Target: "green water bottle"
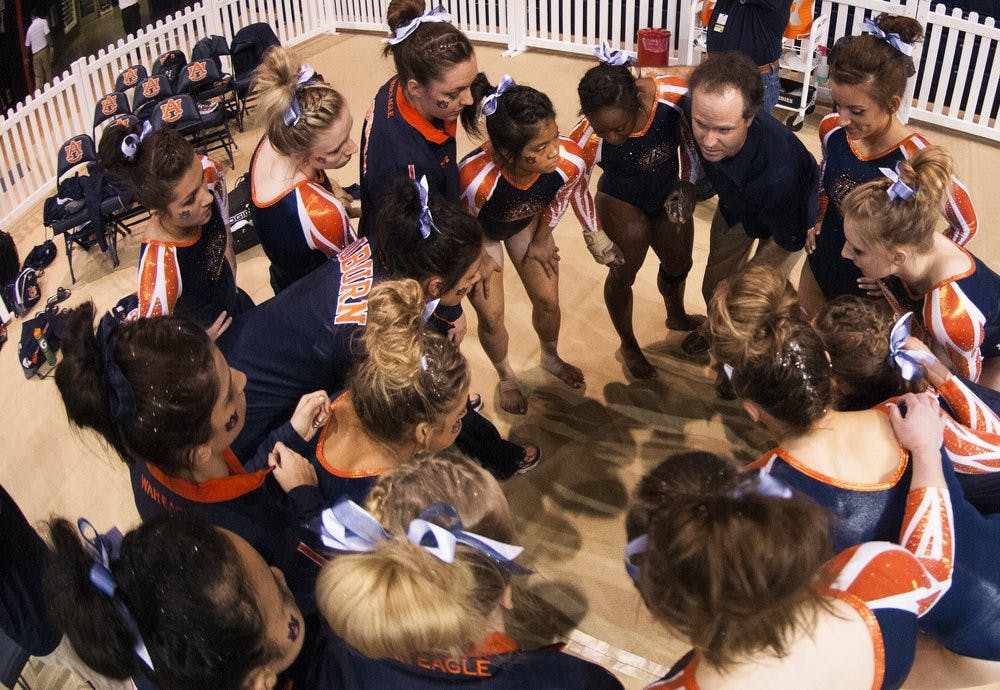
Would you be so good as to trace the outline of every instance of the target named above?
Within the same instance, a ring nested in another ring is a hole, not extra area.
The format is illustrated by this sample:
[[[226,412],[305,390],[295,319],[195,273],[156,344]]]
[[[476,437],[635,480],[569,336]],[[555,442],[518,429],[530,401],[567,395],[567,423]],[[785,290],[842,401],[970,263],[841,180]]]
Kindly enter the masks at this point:
[[[40,348],[44,354],[47,364],[53,367],[56,365],[56,354],[53,349],[49,346],[48,340],[44,336],[41,328],[34,328],[34,337],[38,343]]]

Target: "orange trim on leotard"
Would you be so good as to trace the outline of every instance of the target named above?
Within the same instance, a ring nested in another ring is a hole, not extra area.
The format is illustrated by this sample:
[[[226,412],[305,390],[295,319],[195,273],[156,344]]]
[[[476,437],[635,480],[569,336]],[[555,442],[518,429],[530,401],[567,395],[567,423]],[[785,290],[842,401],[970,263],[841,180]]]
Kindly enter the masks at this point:
[[[441,144],[454,137],[457,130],[457,123],[453,121],[443,121],[443,130],[436,127],[419,113],[406,99],[401,85],[397,80],[395,98],[399,112],[405,121],[417,130],[428,141],[437,144]]]
[[[359,478],[377,476],[387,471],[386,468],[380,468],[369,470],[362,470],[354,472],[347,472],[341,469],[335,467],[326,459],[323,448],[333,417],[332,413],[336,405],[343,400],[346,395],[346,391],[332,401],[329,409],[331,414],[329,419],[319,432],[316,448],[316,457],[321,466],[329,473],[335,476],[347,479]]]
[[[772,456],[776,455],[784,460],[788,464],[801,473],[825,484],[845,489],[868,492],[877,491],[883,491],[894,487],[902,477],[909,462],[909,452],[899,445],[899,461],[891,478],[886,481],[872,484],[849,482],[826,475],[814,469],[799,461],[780,447],[776,447],[750,466],[758,469],[764,465]]]
[[[264,483],[268,474],[272,473],[272,467],[248,474],[233,452],[228,447],[223,453],[223,458],[230,473],[227,477],[200,482],[196,482],[167,475],[150,463],[146,463],[146,470],[162,485],[180,497],[198,503],[219,503],[229,501],[254,491]]]

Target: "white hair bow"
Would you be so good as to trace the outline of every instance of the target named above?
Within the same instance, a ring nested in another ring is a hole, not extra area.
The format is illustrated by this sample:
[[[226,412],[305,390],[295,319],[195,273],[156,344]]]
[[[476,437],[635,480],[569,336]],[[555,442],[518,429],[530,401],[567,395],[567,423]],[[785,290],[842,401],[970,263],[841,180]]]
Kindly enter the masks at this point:
[[[431,22],[444,22],[449,23],[453,21],[453,17],[440,5],[415,18],[406,24],[397,28],[392,37],[383,40],[391,45],[395,45],[403,41],[413,33],[422,23]]]
[[[505,74],[494,91],[484,97],[481,106],[481,111],[484,116],[492,116],[496,111],[500,96],[516,84],[513,78]]]
[[[885,40],[894,48],[906,56],[912,57],[914,50],[913,44],[907,43],[902,40],[898,33],[887,33],[882,30],[872,18],[867,18],[862,22],[861,29],[862,33],[869,33]]]
[[[594,54],[599,60],[613,66],[627,66],[631,61],[631,57],[628,52],[620,50],[611,50],[609,45],[605,40],[595,48]]]
[[[902,377],[910,382],[920,375],[921,365],[932,365],[935,360],[934,356],[924,351],[908,349],[904,347],[906,340],[911,335],[910,320],[913,316],[913,312],[908,312],[896,321],[890,333],[889,342],[890,353],[889,362],[899,369]]]

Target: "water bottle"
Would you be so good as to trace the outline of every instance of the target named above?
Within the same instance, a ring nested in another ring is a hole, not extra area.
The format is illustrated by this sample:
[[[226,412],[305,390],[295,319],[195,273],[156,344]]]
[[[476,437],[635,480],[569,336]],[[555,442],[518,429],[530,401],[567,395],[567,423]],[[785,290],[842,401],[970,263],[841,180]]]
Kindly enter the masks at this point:
[[[821,88],[828,87],[829,75],[829,68],[827,60],[828,50],[826,46],[821,45],[817,47],[817,52],[819,56],[819,62],[815,69],[815,75],[816,87]]]
[[[40,348],[44,354],[47,364],[53,367],[56,365],[56,354],[49,345],[48,341],[44,336],[41,328],[35,328],[33,334]]]

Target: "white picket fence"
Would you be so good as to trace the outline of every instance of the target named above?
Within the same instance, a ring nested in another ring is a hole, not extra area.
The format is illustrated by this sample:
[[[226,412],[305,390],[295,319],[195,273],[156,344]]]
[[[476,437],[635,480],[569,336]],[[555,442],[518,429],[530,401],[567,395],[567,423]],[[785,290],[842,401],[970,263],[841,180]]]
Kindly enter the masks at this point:
[[[205,0],[95,54],[75,61],[70,69],[0,118],[0,226],[9,224],[27,208],[53,192],[57,146],[76,133],[90,132],[95,102],[113,89],[116,76],[127,66],[138,63],[148,65],[166,50],[181,49],[188,55],[196,40],[216,33],[230,39],[242,27],[260,21],[269,23],[283,43],[290,46],[323,33],[345,30],[385,32],[384,13],[386,0]],[[830,17],[828,45],[840,36],[856,33],[863,18],[885,11],[914,17],[926,25],[927,39],[914,57],[921,67],[910,85],[909,117],[1000,142],[1000,117],[996,111],[1000,70],[1000,31],[991,17],[982,22],[975,14],[963,19],[957,9],[949,13],[942,4],[932,9],[930,0],[821,0],[820,12]],[[601,40],[634,51],[637,29],[649,26],[671,30],[674,58],[686,63],[694,59],[692,3],[686,0],[444,0],[459,26],[473,40],[505,45],[511,54],[533,48],[588,55]]]

